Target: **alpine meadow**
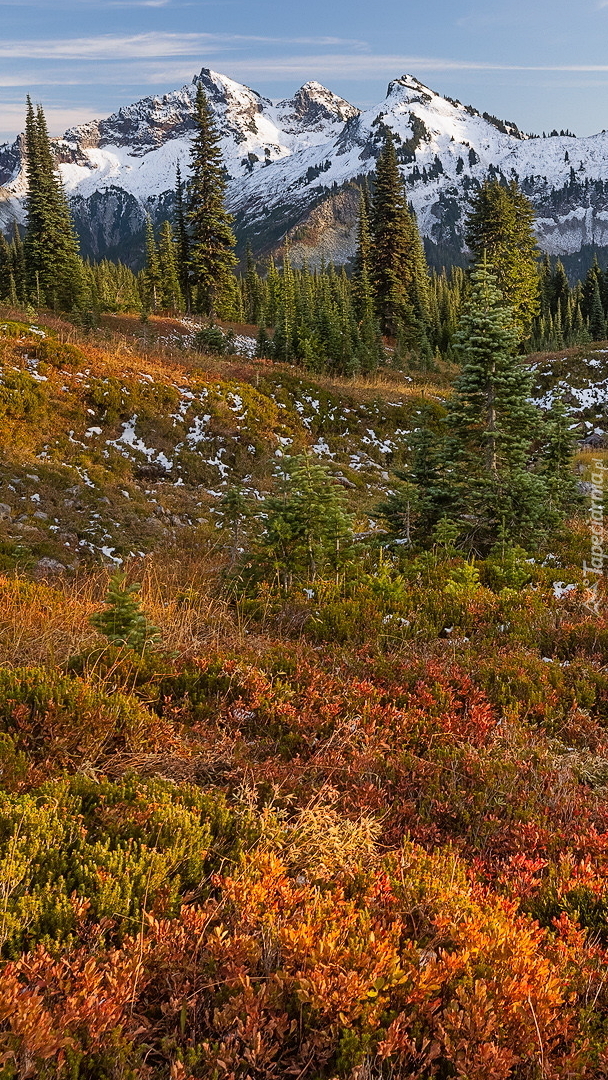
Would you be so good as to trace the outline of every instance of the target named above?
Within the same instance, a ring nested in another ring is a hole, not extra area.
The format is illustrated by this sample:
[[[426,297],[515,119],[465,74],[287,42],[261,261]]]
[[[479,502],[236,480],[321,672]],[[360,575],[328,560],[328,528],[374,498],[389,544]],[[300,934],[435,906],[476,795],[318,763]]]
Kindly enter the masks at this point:
[[[22,136],[0,147],[0,1080],[606,1080],[608,1070],[608,551],[605,527],[608,457],[608,135],[532,134],[404,76],[392,81],[381,107],[358,108],[313,80],[278,102],[205,67],[190,84],[53,136],[34,91],[26,97]]]

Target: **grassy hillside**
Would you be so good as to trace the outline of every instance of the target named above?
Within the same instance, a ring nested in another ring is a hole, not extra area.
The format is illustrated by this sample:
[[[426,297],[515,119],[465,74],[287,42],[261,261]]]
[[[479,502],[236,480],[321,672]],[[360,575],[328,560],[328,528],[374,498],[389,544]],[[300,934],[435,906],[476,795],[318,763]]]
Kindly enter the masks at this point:
[[[584,514],[547,550],[496,549],[487,559],[469,563],[446,542],[422,553],[374,544],[376,505],[403,461],[423,406],[441,416],[449,386],[416,384],[391,371],[371,383],[321,379],[292,368],[241,358],[215,359],[193,352],[183,324],[122,319],[89,336],[54,318],[7,312],[0,322],[0,554],[0,1077],[60,1080],[324,1080],[602,1078],[608,1073],[608,621],[603,578],[598,613],[591,611],[583,567],[591,546]],[[260,533],[259,501],[274,488],[282,457],[307,451],[326,463],[356,518],[359,554],[345,572],[303,587],[234,589],[234,569]],[[141,587],[141,608],[161,636],[142,651],[111,644],[92,624],[118,561]],[[562,381],[579,388],[603,380],[601,343],[594,351],[535,357],[539,399]],[[572,394],[573,422],[601,427],[603,402]],[[576,463],[583,482],[607,455],[601,448],[581,452]],[[247,512],[237,516],[226,493],[236,488]]]

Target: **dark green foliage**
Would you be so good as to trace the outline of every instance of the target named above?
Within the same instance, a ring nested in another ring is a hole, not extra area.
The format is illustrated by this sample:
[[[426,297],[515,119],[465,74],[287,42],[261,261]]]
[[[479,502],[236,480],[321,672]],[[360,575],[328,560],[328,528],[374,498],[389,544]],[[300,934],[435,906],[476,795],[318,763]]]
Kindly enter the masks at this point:
[[[247,322],[260,325],[262,321],[264,293],[263,285],[254,262],[251,246],[248,242],[246,250],[246,271],[243,283],[244,305],[244,314]]]
[[[309,582],[338,573],[352,555],[352,518],[346,509],[346,502],[342,488],[337,485],[326,466],[305,456],[281,460],[280,493],[267,498],[261,508],[264,531],[245,570],[245,578],[274,582],[287,589],[294,581]]]
[[[15,287],[11,255],[11,249],[4,235],[0,230],[0,298],[5,300],[9,299],[11,295],[11,291],[15,292]]]
[[[158,309],[161,289],[161,272],[157,244],[151,219],[148,217],[146,221],[146,234],[145,249],[146,261],[143,275],[144,289],[144,306],[155,313]]]
[[[189,262],[190,240],[188,233],[186,221],[186,211],[185,190],[181,175],[181,170],[178,163],[176,177],[175,210],[175,240],[177,251],[177,263],[180,291],[188,313],[191,305],[189,272]]]
[[[300,363],[313,371],[326,371],[340,375],[351,375],[373,371],[385,358],[369,291],[364,302],[360,284],[354,285],[343,270],[339,272],[332,266],[311,272],[307,266],[293,269],[287,249],[280,272],[271,262],[266,278],[260,277],[254,267],[250,265],[245,286],[246,305],[250,296],[256,296],[261,318],[256,354],[290,363]]]
[[[40,107],[35,112],[28,96],[26,124],[26,168],[28,185],[26,235],[24,250],[25,273],[28,295],[39,306],[43,303],[66,310],[71,310],[82,302],[84,287],[82,264],[78,252],[78,244],[67,202],[51,151],[44,113]]]
[[[452,487],[454,502],[451,512],[458,520],[470,546],[484,549],[500,536],[510,540],[528,540],[546,526],[546,490],[541,478],[529,470],[532,443],[540,430],[540,416],[530,402],[532,380],[530,372],[515,355],[518,333],[513,311],[506,307],[495,277],[483,262],[472,276],[471,295],[455,340],[455,352],[463,367],[447,416],[446,479]]]
[[[416,352],[428,348],[426,336],[426,324],[428,320],[428,275],[423,249],[415,220],[407,205],[393,140],[387,132],[376,170],[371,222],[373,243],[371,249],[371,272],[377,311],[382,331],[394,337],[399,337],[405,349]]]
[[[137,278],[131,269],[125,265],[104,260],[97,264],[86,263],[83,268],[87,294],[90,299],[91,309],[96,312],[140,312],[142,304],[142,298]]]
[[[466,226],[466,241],[477,264],[485,257],[496,278],[497,285],[505,301],[513,310],[521,336],[526,337],[539,310],[539,292],[538,253],[533,227],[534,215],[531,203],[519,189],[515,180],[506,187],[497,180],[487,179],[474,197]]]
[[[233,350],[233,345],[235,336],[233,331],[224,332],[221,327],[211,323],[209,326],[204,327],[197,332],[194,337],[194,348],[198,350],[216,355],[230,355]]]
[[[190,286],[196,298],[196,310],[212,317],[226,299],[227,294],[231,297],[234,284],[233,268],[237,264],[233,251],[236,241],[231,227],[232,219],[224,207],[226,181],[216,126],[203,87],[198,85],[194,116],[196,131],[192,144],[191,175],[188,186],[189,274]]]
[[[110,580],[105,600],[106,610],[92,615],[90,622],[114,645],[124,645],[141,654],[146,648],[157,643],[159,639],[159,631],[147,619],[141,608],[138,596],[140,586],[137,582],[126,586],[126,576],[123,571],[117,571]]]
[[[538,468],[545,479],[550,511],[556,511],[561,515],[571,515],[583,502],[572,467],[573,458],[576,448],[576,434],[572,429],[571,418],[568,414],[562,399],[557,397],[543,418],[544,422],[540,442]]]
[[[378,507],[378,513],[386,521],[390,536],[408,543],[429,541],[437,524],[449,510],[452,503],[451,495],[444,481],[443,468],[443,445],[441,437],[441,423],[435,411],[428,406],[422,412],[420,427],[414,432],[411,442],[411,462],[407,469],[396,470],[395,474],[400,484]]]
[[[180,281],[179,264],[180,251],[179,240],[175,240],[169,220],[161,225],[158,252],[158,256],[160,280],[160,306],[163,311],[178,312],[183,309],[183,301]]]
[[[383,358],[383,350],[376,313],[372,280],[372,240],[370,224],[371,207],[368,189],[364,186],[360,200],[357,249],[353,273],[353,304],[358,327],[360,342],[358,349],[359,369],[364,373],[371,372]]]
[[[397,476],[407,484],[380,507],[393,536],[430,543],[444,520],[455,525],[459,542],[471,551],[488,551],[497,541],[530,544],[557,528],[570,508],[573,485],[571,477],[572,446],[563,412],[558,408],[546,422],[531,403],[532,373],[516,355],[519,334],[512,309],[508,308],[485,259],[472,275],[470,293],[454,341],[455,356],[463,366],[445,417],[443,437],[438,437],[425,423],[416,435],[412,467]]]
[[[596,278],[594,282],[589,314],[589,332],[592,340],[595,341],[603,340],[606,335],[606,320],[601,296],[599,280]]]

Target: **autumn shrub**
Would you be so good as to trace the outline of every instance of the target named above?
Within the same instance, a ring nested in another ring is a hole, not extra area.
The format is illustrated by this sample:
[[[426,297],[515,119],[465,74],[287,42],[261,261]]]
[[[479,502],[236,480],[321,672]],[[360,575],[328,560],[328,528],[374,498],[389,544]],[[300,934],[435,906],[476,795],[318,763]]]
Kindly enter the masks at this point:
[[[179,741],[176,731],[147,710],[135,697],[119,692],[105,693],[77,677],[39,668],[5,669],[0,669],[0,724],[3,730],[14,738],[17,746],[39,760],[49,757],[57,764],[94,763],[106,755],[120,751],[136,752],[174,747]]]
[[[87,357],[80,348],[73,344],[62,342],[52,337],[46,337],[35,340],[33,347],[28,344],[28,352],[33,352],[35,357],[53,367],[72,369],[87,365]]]
[[[518,914],[512,902],[478,892],[468,882],[463,864],[449,851],[429,856],[411,844],[379,867],[338,875],[321,890],[303,877],[292,878],[278,858],[262,851],[248,858],[239,874],[215,877],[216,895],[200,907],[184,907],[179,919],[146,918],[144,930],[112,953],[78,949],[61,968],[44,950],[9,963],[0,974],[0,1043],[6,1062],[17,1065],[25,1053],[51,1076],[67,1075],[68,1054],[98,1053],[120,1035],[124,1053],[134,1065],[153,1024],[158,1047],[144,1075],[204,1078],[223,1073],[235,1078],[297,1075],[306,1066],[318,1077],[355,1077],[364,1065],[406,1076],[444,1077],[453,1074],[478,1080],[537,1077],[540,1067],[546,1076],[591,1076],[582,1028],[576,1017],[577,988],[569,970],[583,948],[580,938],[563,939],[560,948],[530,917]],[[596,970],[588,985],[596,992],[602,976]]]
[[[81,776],[55,781],[24,794],[0,795],[0,947],[6,957],[43,945],[55,952],[85,933],[86,925],[102,925],[109,938],[117,940],[136,931],[145,911],[165,915],[175,914],[186,895],[204,896],[211,872],[238,856],[239,849],[254,836],[253,826],[241,812],[237,820],[220,794],[208,795],[195,788],[152,778],[138,778],[133,774],[118,782]]]
[[[45,414],[47,406],[46,396],[38,383],[32,376],[25,372],[3,369],[0,375],[0,419],[33,421],[38,420]]]

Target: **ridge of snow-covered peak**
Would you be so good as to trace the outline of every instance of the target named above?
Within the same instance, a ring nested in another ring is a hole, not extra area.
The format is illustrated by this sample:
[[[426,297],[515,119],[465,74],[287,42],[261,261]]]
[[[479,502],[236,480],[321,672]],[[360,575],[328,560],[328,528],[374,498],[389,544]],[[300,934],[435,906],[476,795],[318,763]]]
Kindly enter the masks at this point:
[[[440,96],[414,76],[410,74],[406,74],[396,79],[390,81],[387,90],[385,101],[387,105],[393,100],[396,99],[400,102],[406,103],[410,101],[424,101],[429,104],[433,98],[439,98]]]
[[[254,116],[262,112],[265,105],[270,105],[270,101],[252,89],[208,68],[203,68],[199,74],[194,77],[192,84],[192,97],[195,97],[197,87],[201,86],[205,93],[212,110],[217,114],[224,114],[236,125],[249,122]]]
[[[129,147],[134,155],[140,155],[156,148],[169,139],[179,138],[189,133],[193,128],[192,112],[194,92],[190,84],[166,94],[146,97],[130,105],[122,107],[115,113],[104,119],[89,122],[67,130],[62,140],[83,150],[108,146]]]
[[[264,112],[269,121],[273,123],[281,134],[281,143],[294,152],[333,141],[340,133],[346,123],[359,115],[359,111],[356,107],[315,81],[311,81],[304,84],[291,98],[265,104]]]
[[[23,151],[22,138],[18,137],[12,144],[7,142],[0,144],[0,187],[3,187],[15,180],[21,170],[22,164],[22,155]]]
[[[266,100],[249,88],[204,67],[191,83],[167,94],[150,96],[124,107],[104,120],[93,121],[68,130],[63,141],[84,150],[106,146],[127,147],[136,157],[158,148],[168,141],[188,137],[194,130],[193,110],[198,84],[203,87],[224,136],[231,136],[238,143],[245,141],[245,129],[251,130],[251,120],[262,111]]]
[[[291,133],[299,133],[305,130],[316,130],[327,129],[327,125],[342,125],[350,119],[359,114],[360,110],[316,81],[309,81],[297,90],[292,98],[275,102],[276,113],[281,116],[283,129]]]

